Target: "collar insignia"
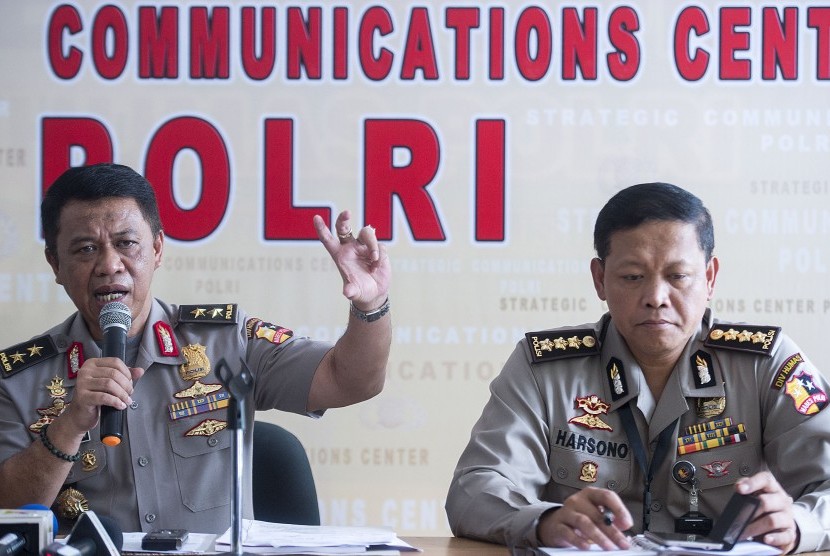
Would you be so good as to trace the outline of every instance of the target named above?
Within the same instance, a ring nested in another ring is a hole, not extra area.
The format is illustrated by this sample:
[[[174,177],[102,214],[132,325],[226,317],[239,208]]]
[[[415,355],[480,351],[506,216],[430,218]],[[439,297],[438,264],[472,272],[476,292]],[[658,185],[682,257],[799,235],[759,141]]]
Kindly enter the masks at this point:
[[[179,355],[179,349],[176,342],[175,337],[172,332],[170,325],[162,321],[157,321],[153,326],[159,349],[162,355],[169,357],[175,357]]]

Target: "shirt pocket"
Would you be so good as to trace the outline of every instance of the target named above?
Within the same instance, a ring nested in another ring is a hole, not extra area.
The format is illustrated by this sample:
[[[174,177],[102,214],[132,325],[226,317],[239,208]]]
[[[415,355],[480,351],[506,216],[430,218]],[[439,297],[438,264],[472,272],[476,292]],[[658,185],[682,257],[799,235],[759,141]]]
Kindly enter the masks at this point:
[[[631,458],[629,449],[627,444],[598,439],[574,433],[576,439],[572,448],[555,445],[551,446],[550,460],[551,480],[559,494],[566,496],[589,486],[605,488],[619,493],[629,488],[632,478]]]
[[[182,503],[192,511],[197,512],[230,504],[232,474],[231,469],[231,431],[226,428],[207,436],[186,436],[187,432],[197,426],[206,419],[222,419],[226,417],[224,411],[218,416],[185,419],[171,423],[168,430]]]
[[[82,442],[79,449],[80,459],[74,463],[63,484],[72,484],[85,481],[85,480],[96,477],[102,473],[107,467],[107,452],[105,447],[100,441],[90,440]]]
[[[751,442],[743,442],[735,444],[722,446],[714,449],[697,452],[679,457],[678,460],[685,460],[690,462],[696,467],[695,476],[698,480],[700,490],[704,491],[732,485],[741,477],[750,476],[761,471],[763,460],[759,444]]]

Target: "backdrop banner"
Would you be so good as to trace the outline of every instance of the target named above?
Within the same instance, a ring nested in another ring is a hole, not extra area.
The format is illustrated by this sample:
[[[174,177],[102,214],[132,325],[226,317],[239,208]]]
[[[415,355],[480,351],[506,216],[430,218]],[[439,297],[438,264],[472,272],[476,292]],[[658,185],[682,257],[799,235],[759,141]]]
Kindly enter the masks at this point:
[[[13,345],[45,331],[75,310],[44,260],[38,209],[44,190],[69,166],[106,161],[125,163],[148,177],[158,194],[167,241],[162,268],[156,274],[153,295],[174,303],[237,303],[250,313],[304,335],[334,340],[343,332],[349,314],[339,275],[310,223],[316,213],[330,221],[347,208],[358,225],[372,224],[388,249],[394,271],[391,299],[395,335],[385,391],[367,403],[328,412],[321,421],[270,411],[259,416],[291,429],[305,444],[316,478],[324,524],[392,526],[400,535],[444,535],[449,532],[443,506],[453,467],[488,396],[488,385],[526,331],[596,321],[605,309],[594,292],[589,273],[594,218],[606,199],[625,186],[648,181],[673,182],[699,195],[713,212],[721,270],[712,307],[721,318],[784,327],[822,372],[830,366],[830,355],[822,350],[830,308],[830,3],[756,2],[469,2],[441,1],[175,2],[135,1],[5,2],[0,9],[0,308],[0,344]]]

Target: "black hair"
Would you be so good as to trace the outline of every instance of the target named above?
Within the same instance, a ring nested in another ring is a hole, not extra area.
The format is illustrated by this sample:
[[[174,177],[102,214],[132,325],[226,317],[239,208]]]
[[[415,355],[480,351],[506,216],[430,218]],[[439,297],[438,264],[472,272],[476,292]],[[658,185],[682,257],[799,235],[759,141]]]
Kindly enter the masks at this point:
[[[633,185],[622,190],[611,198],[599,212],[594,229],[594,247],[600,260],[604,260],[609,253],[611,235],[618,231],[631,229],[649,221],[677,221],[694,224],[698,235],[698,242],[705,255],[707,263],[711,258],[714,250],[714,230],[711,215],[700,199],[691,193],[673,184],[656,182]]]
[[[74,200],[91,201],[112,197],[130,198],[135,199],[155,238],[162,230],[162,226],[155,194],[151,184],[142,176],[127,166],[113,163],[102,163],[92,165],[68,168],[47,190],[41,204],[41,223],[47,250],[56,254],[56,243],[59,230],[59,222],[61,211],[67,203]]]

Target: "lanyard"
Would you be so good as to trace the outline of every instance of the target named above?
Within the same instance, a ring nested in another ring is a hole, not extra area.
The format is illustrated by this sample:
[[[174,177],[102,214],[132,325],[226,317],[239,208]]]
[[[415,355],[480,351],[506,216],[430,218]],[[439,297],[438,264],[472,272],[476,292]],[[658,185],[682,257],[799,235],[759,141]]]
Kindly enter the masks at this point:
[[[667,455],[678,419],[669,424],[660,434],[651,460],[647,465],[647,456],[643,442],[639,434],[631,408],[632,399],[626,404],[620,407],[619,412],[626,435],[645,479],[643,495],[643,531],[649,530],[651,498],[650,485],[656,470],[661,464]]]

